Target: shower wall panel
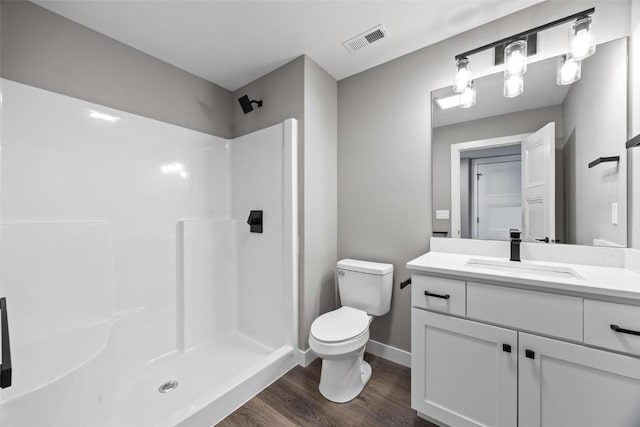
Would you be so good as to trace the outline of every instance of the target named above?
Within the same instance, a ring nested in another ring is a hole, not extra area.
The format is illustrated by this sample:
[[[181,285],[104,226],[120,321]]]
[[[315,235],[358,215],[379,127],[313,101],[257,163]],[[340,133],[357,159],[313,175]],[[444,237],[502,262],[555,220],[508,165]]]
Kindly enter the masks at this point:
[[[285,292],[290,292],[284,277],[283,265],[285,224],[283,220],[285,200],[284,188],[284,125],[278,124],[262,130],[234,139],[231,146],[232,215],[237,225],[236,235],[238,256],[238,330],[274,349],[284,344],[284,334],[287,311],[284,306]],[[251,210],[263,210],[263,233],[251,233],[246,221]]]
[[[177,337],[177,225],[180,220],[193,218],[230,219],[229,178],[229,149],[227,140],[2,79],[3,107],[1,192],[2,196],[1,217],[4,224],[38,223],[42,244],[30,270],[42,269],[48,257],[55,265],[66,266],[53,275],[46,288],[40,288],[31,281],[26,264],[21,264],[21,280],[3,280],[4,291],[15,296],[15,287],[26,286],[33,295],[10,299],[12,323],[20,325],[24,307],[50,294],[65,299],[58,306],[58,314],[72,314],[83,301],[89,308],[96,298],[113,303],[112,314],[137,311],[118,339],[128,346],[123,362],[132,367],[176,350]],[[101,246],[105,264],[93,263],[93,268],[83,257],[60,259],[66,247],[55,242],[74,241],[73,231],[63,235],[60,224],[108,223],[111,246]],[[36,250],[37,241],[15,239],[3,241],[3,254],[10,257],[24,250]],[[76,279],[81,269],[91,267],[100,277],[87,275],[80,289],[73,289],[65,277]],[[12,334],[12,340],[25,341],[33,338],[20,331]],[[11,258],[0,259],[4,270],[10,265]]]
[[[179,238],[179,275],[178,294],[179,350],[185,351],[212,340],[234,332],[237,326],[237,297],[235,247],[235,222],[231,220],[212,220],[196,219],[180,221],[178,230]]]

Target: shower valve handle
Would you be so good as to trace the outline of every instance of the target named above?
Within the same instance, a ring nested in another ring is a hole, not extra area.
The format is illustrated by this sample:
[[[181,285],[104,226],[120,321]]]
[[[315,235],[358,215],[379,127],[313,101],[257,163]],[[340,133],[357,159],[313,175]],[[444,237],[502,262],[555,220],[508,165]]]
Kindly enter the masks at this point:
[[[263,233],[263,210],[251,210],[248,218],[247,223],[250,227],[250,231],[253,233]]]

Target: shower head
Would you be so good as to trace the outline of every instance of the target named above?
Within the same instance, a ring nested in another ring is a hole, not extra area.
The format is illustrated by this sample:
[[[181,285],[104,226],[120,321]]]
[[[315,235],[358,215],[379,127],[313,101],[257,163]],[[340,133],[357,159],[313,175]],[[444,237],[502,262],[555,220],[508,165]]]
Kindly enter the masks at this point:
[[[246,114],[250,112],[254,109],[252,104],[256,104],[258,108],[262,106],[262,100],[250,100],[247,94],[238,99],[244,113]]]

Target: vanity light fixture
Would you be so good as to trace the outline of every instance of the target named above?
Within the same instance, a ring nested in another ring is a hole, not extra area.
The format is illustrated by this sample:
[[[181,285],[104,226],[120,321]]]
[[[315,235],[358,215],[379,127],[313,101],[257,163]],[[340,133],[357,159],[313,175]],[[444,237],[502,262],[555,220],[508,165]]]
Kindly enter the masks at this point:
[[[505,76],[508,75],[512,76],[514,75],[523,76],[527,70],[527,40],[516,40],[505,47]]]
[[[585,16],[576,20],[569,32],[569,38],[570,52],[576,61],[581,61],[594,54],[596,50],[595,38],[592,29],[592,18],[589,16]]]
[[[510,98],[516,97],[524,92],[524,75],[527,70],[527,40],[518,40],[507,45],[504,51],[505,64],[504,77],[504,96]]]
[[[557,76],[557,85],[568,85],[573,83],[577,81],[581,78],[581,62],[577,61],[573,58],[572,54],[567,54],[559,57],[558,62],[559,62]]]
[[[455,76],[454,91],[461,94],[470,86],[472,81],[469,66],[469,57],[489,49],[499,49],[501,54],[504,45],[505,78],[504,83],[504,96],[509,97],[514,97],[523,93],[524,85],[524,75],[527,69],[527,56],[535,54],[536,38],[537,33],[575,20],[571,28],[570,37],[570,52],[573,63],[564,59],[562,65],[566,64],[566,68],[558,70],[558,84],[567,84],[559,81],[577,81],[580,77],[580,61],[595,53],[595,41],[592,31],[592,15],[596,12],[594,7],[553,21],[514,35],[459,54],[455,56],[456,66],[457,71]],[[496,54],[496,65],[500,63]],[[529,47],[527,39],[532,42]],[[577,63],[577,71],[574,64]]]
[[[458,93],[462,93],[470,86],[472,79],[471,72],[469,66],[469,61],[467,57],[456,58],[456,71],[454,88],[454,92]]]
[[[569,53],[560,57],[557,74],[557,85],[568,85],[578,81],[581,77],[581,61],[592,55],[596,51],[595,38],[592,31],[592,17],[588,14],[578,17],[569,32]]]

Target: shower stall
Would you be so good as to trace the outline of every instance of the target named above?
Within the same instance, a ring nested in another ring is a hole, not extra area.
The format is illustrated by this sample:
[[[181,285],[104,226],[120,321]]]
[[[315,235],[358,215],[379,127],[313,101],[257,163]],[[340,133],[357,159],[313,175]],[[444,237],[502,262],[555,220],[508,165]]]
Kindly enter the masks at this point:
[[[1,156],[0,297],[6,297],[12,364],[12,386],[0,391],[0,423],[3,427],[76,426],[212,426],[296,364],[297,346],[297,124],[294,119],[230,140],[206,134],[2,79]]]

